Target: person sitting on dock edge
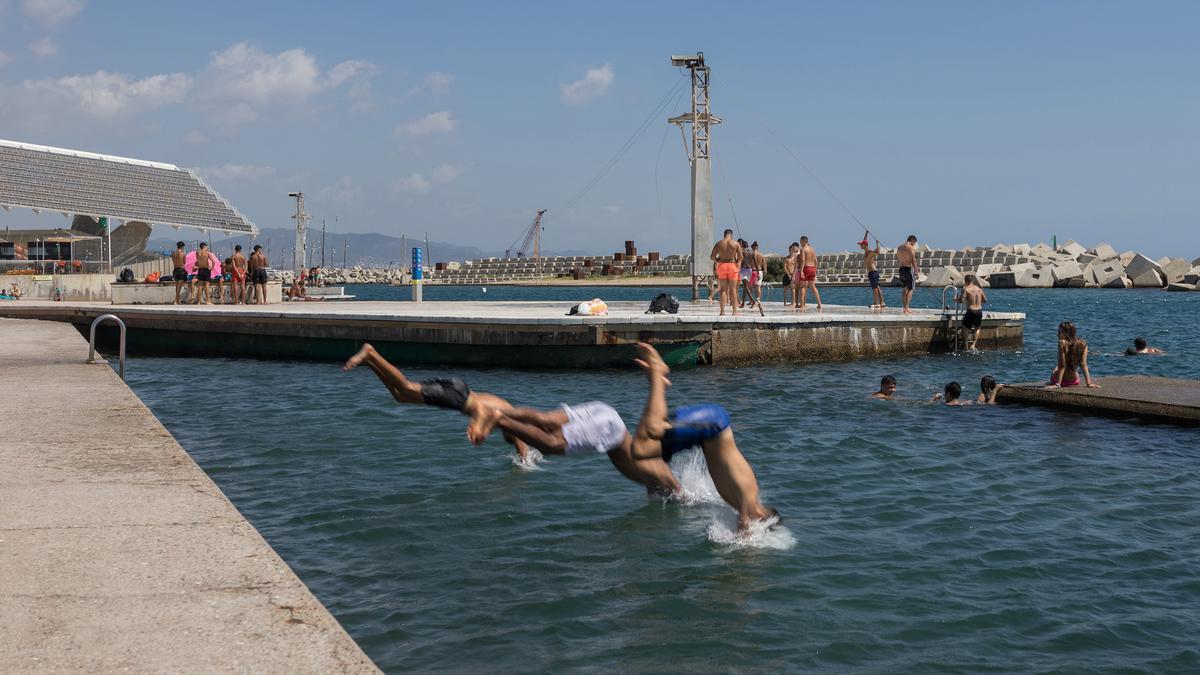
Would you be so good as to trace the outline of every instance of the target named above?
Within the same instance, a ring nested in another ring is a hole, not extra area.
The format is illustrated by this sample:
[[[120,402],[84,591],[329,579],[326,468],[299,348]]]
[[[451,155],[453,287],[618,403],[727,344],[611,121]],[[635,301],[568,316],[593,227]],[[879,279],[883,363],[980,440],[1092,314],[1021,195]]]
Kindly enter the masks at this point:
[[[1061,322],[1058,328],[1058,349],[1056,365],[1052,373],[1047,388],[1072,387],[1080,385],[1079,371],[1081,370],[1087,387],[1099,389],[1100,385],[1092,380],[1087,362],[1088,346],[1086,342],[1077,336],[1077,329],[1072,322]]]

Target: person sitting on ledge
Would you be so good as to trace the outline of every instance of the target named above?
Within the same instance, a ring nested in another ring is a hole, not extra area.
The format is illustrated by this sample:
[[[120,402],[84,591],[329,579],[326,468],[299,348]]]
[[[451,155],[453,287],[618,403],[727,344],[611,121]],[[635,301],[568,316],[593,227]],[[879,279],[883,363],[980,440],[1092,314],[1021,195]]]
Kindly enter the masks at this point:
[[[1134,346],[1125,350],[1125,355],[1129,356],[1144,355],[1162,355],[1166,353],[1162,350],[1155,347],[1149,347],[1144,337],[1138,337],[1134,339]]]
[[[1088,351],[1088,345],[1084,340],[1077,337],[1077,330],[1072,322],[1061,322],[1058,328],[1058,352],[1056,364],[1046,388],[1072,387],[1081,385],[1078,372],[1082,370],[1086,386],[1090,388],[1100,388],[1099,384],[1092,381],[1087,361]]]

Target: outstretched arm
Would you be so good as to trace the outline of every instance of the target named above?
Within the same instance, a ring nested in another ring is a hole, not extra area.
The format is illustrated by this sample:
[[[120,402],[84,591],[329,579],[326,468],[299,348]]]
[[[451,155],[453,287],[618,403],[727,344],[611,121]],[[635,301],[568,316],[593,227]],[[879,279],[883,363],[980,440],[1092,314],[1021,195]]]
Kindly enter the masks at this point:
[[[661,447],[651,441],[659,441],[669,428],[666,389],[670,384],[668,377],[669,368],[655,349],[647,343],[638,343],[637,347],[640,358],[634,360],[648,376],[648,397],[642,416],[637,428],[633,452],[635,459],[647,459],[657,454],[649,451]]]

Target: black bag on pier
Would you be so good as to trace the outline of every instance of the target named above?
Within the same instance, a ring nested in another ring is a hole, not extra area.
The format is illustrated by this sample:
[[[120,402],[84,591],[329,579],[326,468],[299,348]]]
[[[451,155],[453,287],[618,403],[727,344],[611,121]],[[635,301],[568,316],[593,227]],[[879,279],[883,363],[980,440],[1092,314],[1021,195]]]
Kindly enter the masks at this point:
[[[134,272],[129,268],[124,268],[120,273],[118,277],[118,281],[124,283],[130,283],[135,281]]]
[[[651,302],[649,308],[645,313],[659,313],[664,311],[673,314],[677,314],[679,309],[679,301],[672,295],[665,293],[661,293]]]

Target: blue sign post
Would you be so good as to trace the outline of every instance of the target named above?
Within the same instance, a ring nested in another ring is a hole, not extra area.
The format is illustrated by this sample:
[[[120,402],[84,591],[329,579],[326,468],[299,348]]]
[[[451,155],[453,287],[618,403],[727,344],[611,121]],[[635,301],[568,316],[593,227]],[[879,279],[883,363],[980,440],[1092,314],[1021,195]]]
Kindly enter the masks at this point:
[[[414,302],[422,302],[423,273],[422,264],[422,249],[419,247],[412,247],[412,273],[411,277],[412,289],[412,297]]]

